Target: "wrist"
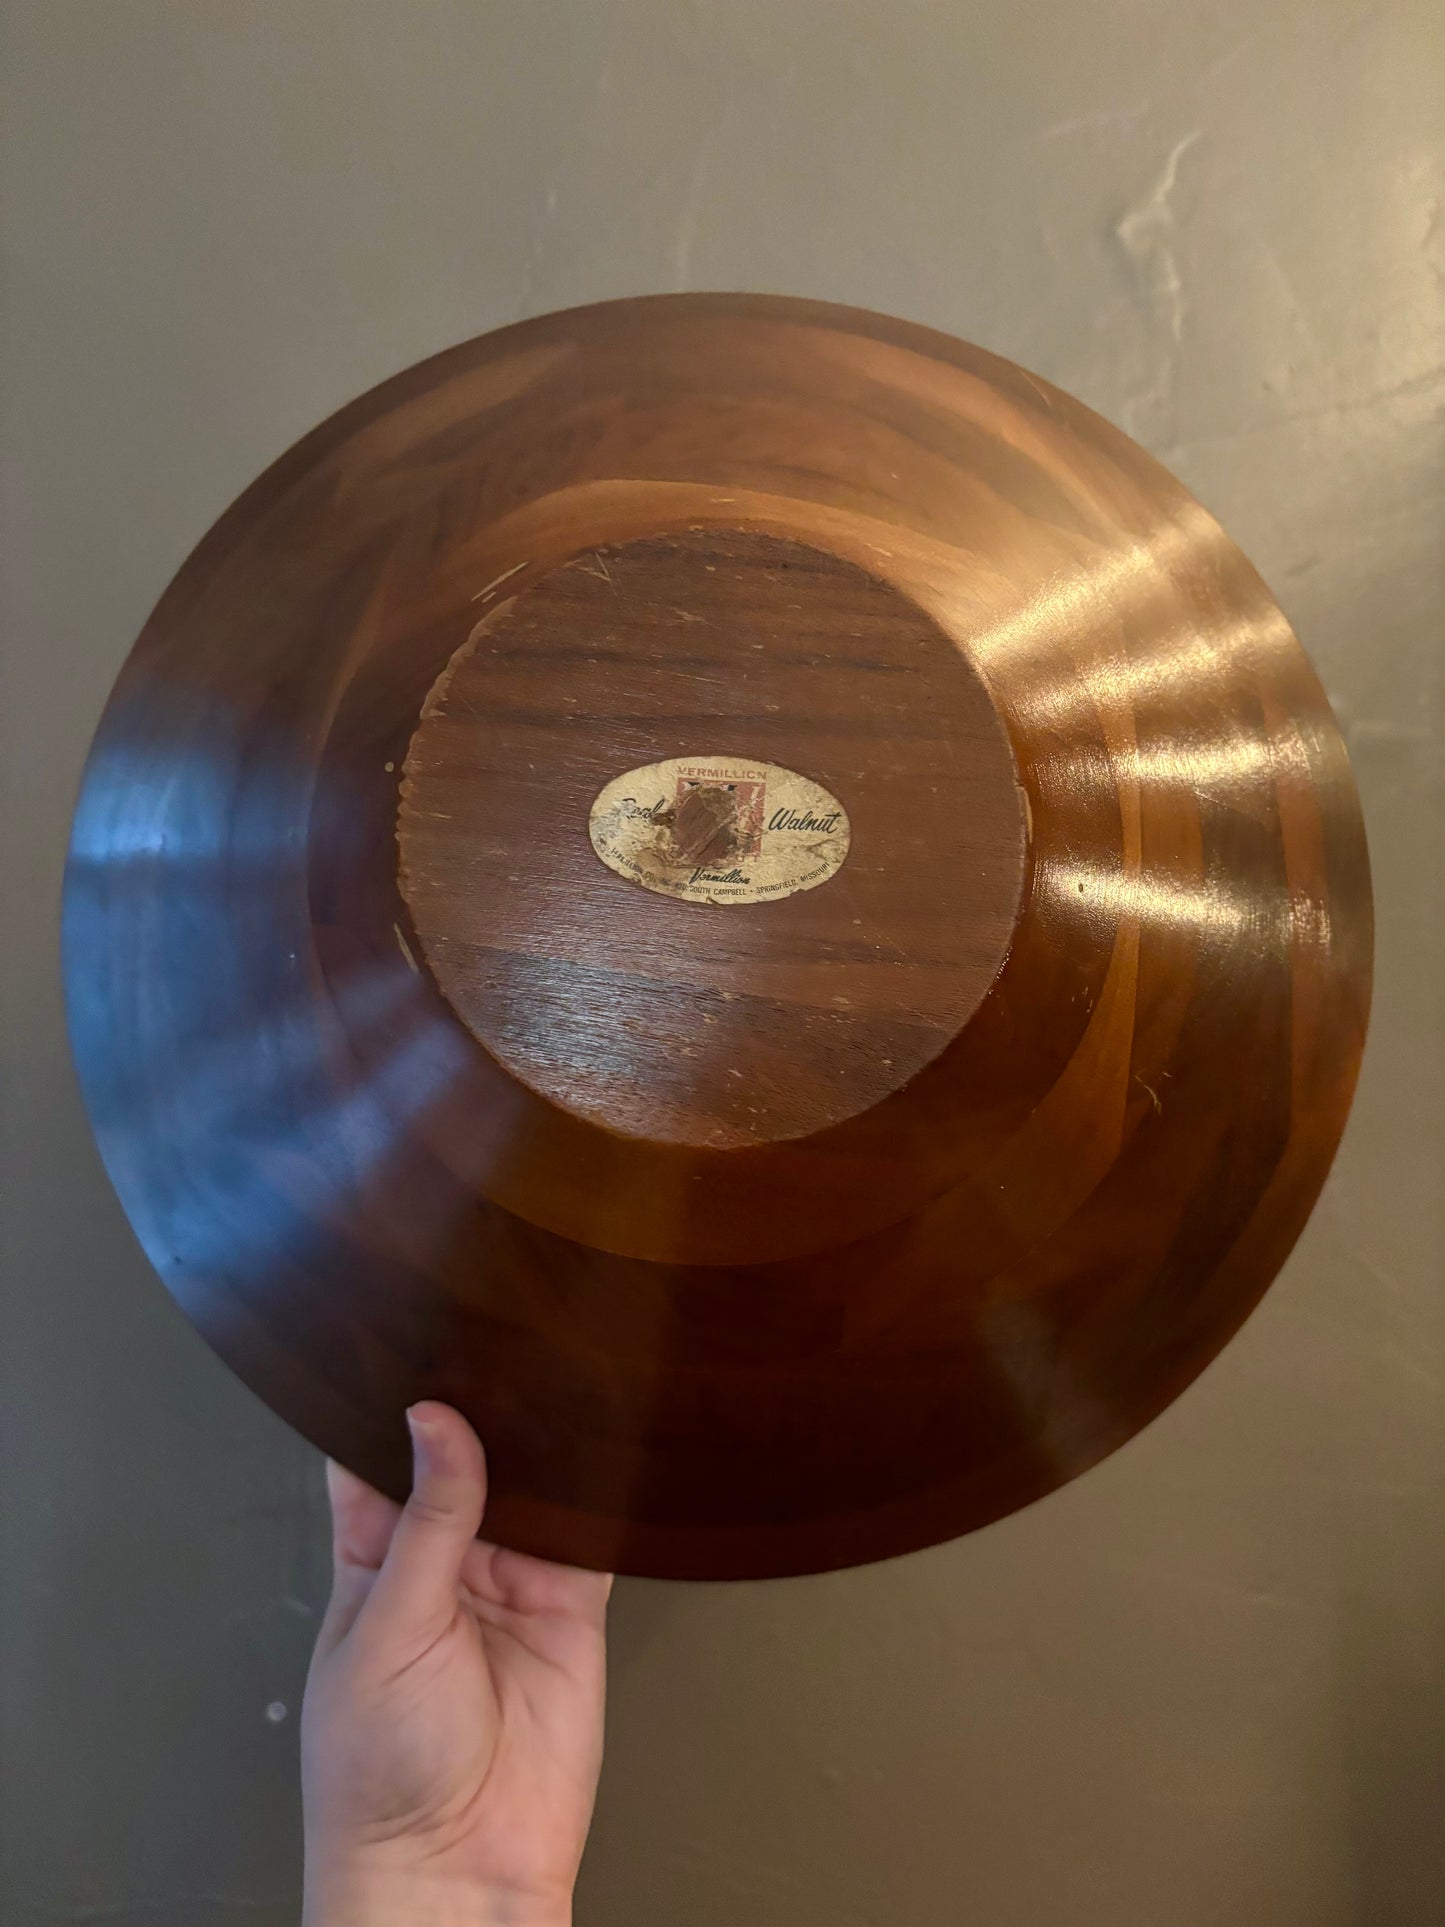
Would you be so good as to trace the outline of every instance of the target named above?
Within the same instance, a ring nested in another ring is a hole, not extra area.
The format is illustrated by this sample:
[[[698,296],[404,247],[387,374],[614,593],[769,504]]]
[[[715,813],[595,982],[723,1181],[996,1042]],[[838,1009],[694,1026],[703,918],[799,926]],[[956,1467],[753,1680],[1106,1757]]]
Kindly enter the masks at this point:
[[[480,1881],[420,1871],[370,1867],[354,1867],[314,1871],[307,1867],[302,1927],[572,1927],[571,1897],[546,1898]]]

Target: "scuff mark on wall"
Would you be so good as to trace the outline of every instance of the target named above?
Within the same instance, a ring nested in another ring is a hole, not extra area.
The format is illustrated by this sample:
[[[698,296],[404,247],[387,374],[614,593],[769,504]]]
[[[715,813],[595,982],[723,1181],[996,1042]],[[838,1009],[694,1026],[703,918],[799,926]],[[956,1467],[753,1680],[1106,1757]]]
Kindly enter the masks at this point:
[[[1197,128],[1174,143],[1158,176],[1143,197],[1129,207],[1115,224],[1114,234],[1133,270],[1138,296],[1151,331],[1162,320],[1167,333],[1153,381],[1125,404],[1124,421],[1128,431],[1147,439],[1146,416],[1168,399],[1174,381],[1178,346],[1182,339],[1188,304],[1175,244],[1180,222],[1174,199],[1182,159],[1201,137]]]
[[[1173,241],[1178,222],[1173,200],[1182,157],[1201,137],[1196,129],[1174,144],[1160,175],[1148,193],[1119,219],[1114,232],[1138,270],[1145,294],[1163,311],[1173,341],[1180,342],[1185,314],[1185,297]]]

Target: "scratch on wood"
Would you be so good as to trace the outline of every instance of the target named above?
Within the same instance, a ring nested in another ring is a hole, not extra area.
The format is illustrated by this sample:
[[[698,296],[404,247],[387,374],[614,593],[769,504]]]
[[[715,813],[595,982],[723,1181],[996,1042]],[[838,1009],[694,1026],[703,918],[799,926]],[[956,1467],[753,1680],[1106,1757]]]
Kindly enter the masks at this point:
[[[484,588],[471,598],[474,601],[483,599],[492,593],[501,585],[523,569],[526,565],[525,560],[514,565],[492,580]]]
[[[398,944],[408,966],[414,975],[420,976],[420,968],[399,924],[394,923],[393,928]]]

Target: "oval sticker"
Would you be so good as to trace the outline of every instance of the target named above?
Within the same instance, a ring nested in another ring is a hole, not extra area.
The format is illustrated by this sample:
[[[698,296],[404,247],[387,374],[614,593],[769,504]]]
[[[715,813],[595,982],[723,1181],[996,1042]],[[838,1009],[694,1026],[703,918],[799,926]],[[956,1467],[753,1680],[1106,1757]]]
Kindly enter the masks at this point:
[[[591,806],[589,829],[594,851],[612,871],[657,893],[696,902],[746,904],[779,899],[824,883],[836,873],[848,854],[851,826],[840,802],[816,782],[777,765],[730,756],[705,755],[670,759],[629,771],[607,783]]]

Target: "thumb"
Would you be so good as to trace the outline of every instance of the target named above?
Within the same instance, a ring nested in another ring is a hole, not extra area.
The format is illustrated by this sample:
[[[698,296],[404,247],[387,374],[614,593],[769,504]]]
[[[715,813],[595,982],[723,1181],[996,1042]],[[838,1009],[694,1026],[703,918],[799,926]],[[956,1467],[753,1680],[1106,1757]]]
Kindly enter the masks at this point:
[[[481,1525],[486,1495],[485,1459],[480,1443],[468,1422],[449,1406],[426,1401],[409,1409],[407,1416],[413,1444],[413,1490],[398,1519],[385,1558],[363,1612],[368,1626],[391,1635],[426,1637],[443,1629],[456,1610],[461,1567]]]

